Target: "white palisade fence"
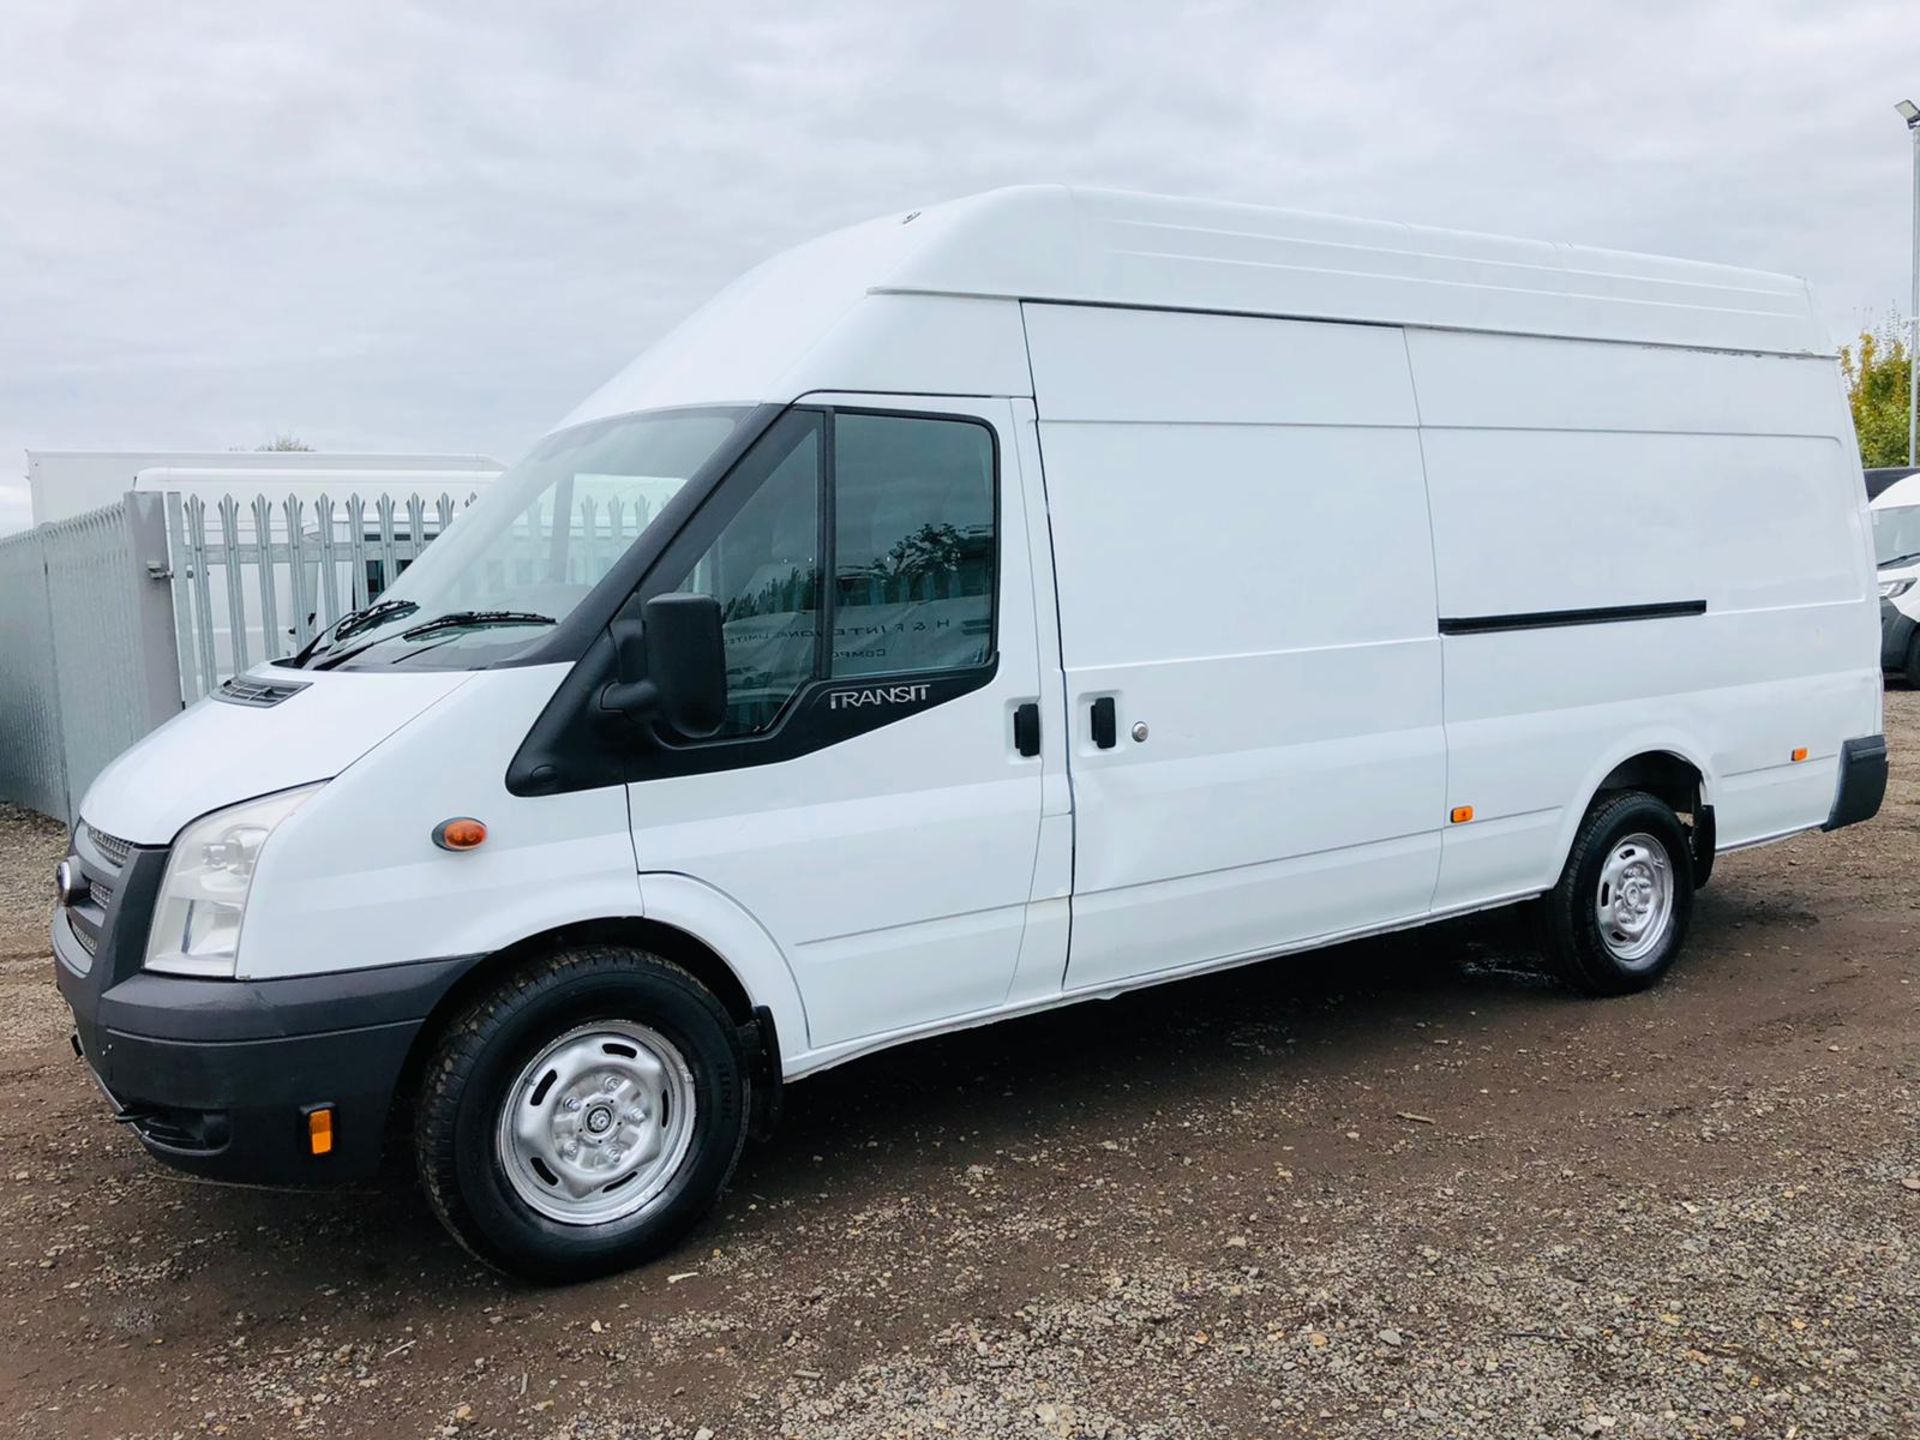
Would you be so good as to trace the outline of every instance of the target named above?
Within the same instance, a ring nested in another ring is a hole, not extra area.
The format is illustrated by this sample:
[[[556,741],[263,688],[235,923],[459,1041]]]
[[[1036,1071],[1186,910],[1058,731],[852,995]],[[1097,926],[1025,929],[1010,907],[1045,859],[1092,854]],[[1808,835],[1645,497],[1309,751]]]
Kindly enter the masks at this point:
[[[367,605],[437,537],[472,498],[379,495],[369,501],[354,493],[339,503],[323,494],[310,501],[294,495],[274,501],[261,494],[245,502],[228,494],[210,505],[198,495],[166,495],[171,580],[183,694],[189,700],[208,693],[228,676],[295,652],[344,615]]]

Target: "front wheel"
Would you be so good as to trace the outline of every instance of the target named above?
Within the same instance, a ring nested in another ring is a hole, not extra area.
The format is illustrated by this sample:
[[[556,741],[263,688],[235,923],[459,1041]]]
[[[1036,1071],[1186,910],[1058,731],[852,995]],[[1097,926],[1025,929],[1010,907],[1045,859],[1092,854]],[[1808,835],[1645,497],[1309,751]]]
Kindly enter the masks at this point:
[[[1651,987],[1671,968],[1686,937],[1696,887],[1689,836],[1673,810],[1645,792],[1628,792],[1598,802],[1581,824],[1559,882],[1542,900],[1543,941],[1548,960],[1569,985],[1591,995],[1619,995]]]
[[[710,1209],[730,1176],[745,1140],[748,1106],[746,1071],[735,1028],[720,1002],[684,969],[647,952],[615,946],[585,946],[544,957],[468,1007],[446,1029],[425,1072],[415,1124],[416,1163],[431,1206],[453,1235],[481,1260],[531,1280],[579,1280],[629,1267],[669,1248]]]

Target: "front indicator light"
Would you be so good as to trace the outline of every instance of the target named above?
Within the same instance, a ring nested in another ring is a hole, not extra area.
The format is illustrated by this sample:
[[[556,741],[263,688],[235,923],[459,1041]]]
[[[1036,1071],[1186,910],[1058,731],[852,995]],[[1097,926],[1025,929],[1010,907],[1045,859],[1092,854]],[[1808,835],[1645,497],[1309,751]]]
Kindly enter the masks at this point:
[[[433,842],[442,849],[456,852],[473,849],[483,843],[487,836],[487,828],[484,823],[471,817],[455,817],[441,822],[432,833]]]
[[[320,1107],[309,1112],[307,1117],[310,1153],[316,1157],[331,1153],[334,1141],[332,1107]]]
[[[1915,576],[1881,582],[1878,588],[1879,597],[1886,599],[1896,599],[1908,593],[1916,583]]]

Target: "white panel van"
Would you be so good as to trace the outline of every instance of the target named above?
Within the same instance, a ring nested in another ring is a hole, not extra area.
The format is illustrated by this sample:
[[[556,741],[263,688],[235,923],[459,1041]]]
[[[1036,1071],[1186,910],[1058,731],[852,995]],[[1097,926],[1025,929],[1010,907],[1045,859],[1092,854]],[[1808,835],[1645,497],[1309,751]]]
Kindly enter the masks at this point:
[[[904,1040],[1487,907],[1530,902],[1549,958],[1577,990],[1612,995],[1652,985],[1674,962],[1717,853],[1873,816],[1885,785],[1878,608],[1864,494],[1834,355],[1801,281],[1730,268],[1236,206],[1034,186],[879,219],[782,254],[736,283],[565,419],[373,606],[193,708],[122,756],[90,789],[60,879],[55,965],[85,1059],[153,1154],[204,1176],[297,1184],[366,1176],[398,1118],[435,1210],[477,1256],[532,1277],[572,1278],[633,1263],[670,1245],[713,1204],[748,1134],[773,1122],[784,1082]],[[648,518],[627,542],[590,549],[571,517],[583,488]]]
[[[1880,599],[1883,670],[1905,678],[1911,685],[1920,686],[1920,591],[1915,588],[1920,579],[1920,473],[1896,480],[1873,499],[1870,508]]]

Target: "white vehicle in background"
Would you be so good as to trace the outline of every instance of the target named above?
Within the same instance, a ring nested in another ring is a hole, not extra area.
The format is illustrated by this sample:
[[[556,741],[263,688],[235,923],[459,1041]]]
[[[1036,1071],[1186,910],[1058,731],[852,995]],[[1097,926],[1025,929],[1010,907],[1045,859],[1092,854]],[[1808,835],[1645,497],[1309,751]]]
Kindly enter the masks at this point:
[[[1911,684],[1920,688],[1920,473],[1893,482],[1871,502],[1870,511],[1880,599],[1883,671],[1903,676]]]
[[[1873,816],[1887,780],[1867,502],[1833,352],[1802,281],[1718,266],[1246,207],[1033,186],[886,217],[788,251],[741,279],[584,403],[367,608],[159,729],[102,772],[82,803],[53,926],[55,969],[86,1062],[155,1156],[211,1178],[287,1183],[364,1179],[399,1114],[429,1201],[459,1241],[493,1264],[546,1280],[601,1273],[659,1253],[705,1215],[788,1081],[898,1042],[1494,906],[1531,903],[1550,959],[1576,989],[1612,995],[1652,986],[1675,962],[1716,854]],[[619,542],[572,519],[585,499],[645,519]]]

